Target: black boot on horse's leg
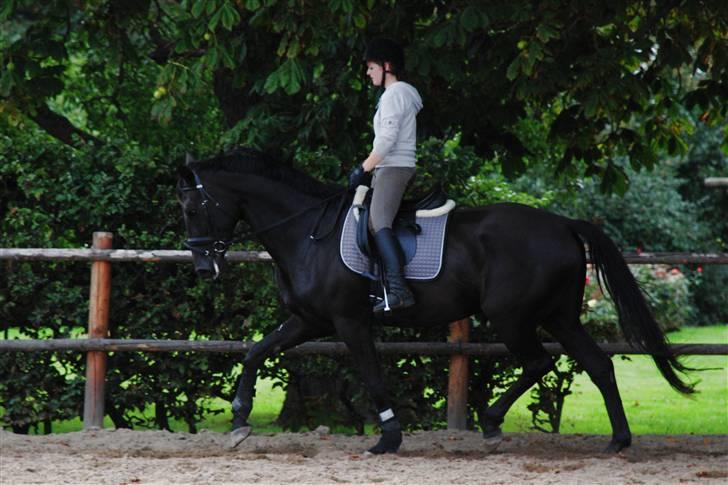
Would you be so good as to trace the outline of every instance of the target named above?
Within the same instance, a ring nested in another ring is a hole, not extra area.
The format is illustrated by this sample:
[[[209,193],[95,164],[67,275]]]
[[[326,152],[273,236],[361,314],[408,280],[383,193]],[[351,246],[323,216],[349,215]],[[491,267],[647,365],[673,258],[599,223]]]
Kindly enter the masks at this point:
[[[376,315],[386,311],[392,311],[407,308],[413,306],[415,302],[414,298],[405,281],[403,274],[403,259],[399,245],[391,228],[383,228],[374,235],[375,240],[382,262],[383,270],[387,284],[385,300],[375,305],[373,310]]]
[[[252,429],[247,420],[252,410],[252,405],[255,394],[255,384],[257,369],[244,368],[243,373],[240,377],[235,397],[232,403],[233,418],[230,439],[230,444],[231,448],[235,447],[249,436]]]
[[[402,442],[402,434],[401,425],[390,409],[388,409],[381,413],[380,414],[380,425],[382,433],[378,443],[373,447],[368,450],[368,452],[373,454],[396,453],[398,450]]]

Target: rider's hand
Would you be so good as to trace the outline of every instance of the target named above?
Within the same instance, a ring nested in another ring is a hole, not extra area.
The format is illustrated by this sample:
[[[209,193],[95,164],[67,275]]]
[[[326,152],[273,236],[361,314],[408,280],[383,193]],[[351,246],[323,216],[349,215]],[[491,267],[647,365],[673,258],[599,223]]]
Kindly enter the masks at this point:
[[[358,166],[353,169],[349,176],[349,189],[354,190],[360,185],[364,185],[369,186],[372,177],[371,173],[365,172],[362,166]]]

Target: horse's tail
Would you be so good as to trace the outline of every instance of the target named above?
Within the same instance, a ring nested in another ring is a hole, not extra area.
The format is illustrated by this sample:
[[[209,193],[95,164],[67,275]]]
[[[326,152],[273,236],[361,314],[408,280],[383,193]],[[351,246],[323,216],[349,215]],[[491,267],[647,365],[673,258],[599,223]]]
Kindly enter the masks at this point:
[[[688,394],[695,392],[693,384],[684,382],[677,374],[693,370],[680,363],[668,346],[665,336],[654,317],[650,308],[636,280],[614,242],[598,227],[585,221],[571,221],[570,225],[588,244],[591,260],[595,267],[600,288],[605,286],[616,307],[620,326],[625,337],[630,345],[651,354],[660,372],[673,388],[682,393]]]

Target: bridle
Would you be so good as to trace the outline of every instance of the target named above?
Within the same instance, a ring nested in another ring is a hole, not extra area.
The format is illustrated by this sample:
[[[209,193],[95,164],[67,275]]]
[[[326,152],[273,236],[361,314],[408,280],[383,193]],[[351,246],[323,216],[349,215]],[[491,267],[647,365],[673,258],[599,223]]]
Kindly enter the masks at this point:
[[[194,176],[195,186],[179,187],[182,192],[198,191],[202,198],[201,206],[205,211],[207,219],[207,225],[212,235],[189,238],[185,240],[184,246],[194,253],[207,257],[217,256],[223,258],[232,244],[247,240],[273,229],[302,215],[310,210],[324,206],[312,229],[309,238],[315,241],[323,240],[333,232],[343,210],[348,190],[345,188],[311,206],[305,208],[293,214],[260,229],[249,231],[237,236],[223,237],[217,237],[213,218],[210,210],[211,206],[237,220],[237,216],[229,212],[204,186],[197,172],[190,170]],[[328,230],[322,234],[317,234],[318,229],[331,201],[336,198],[340,198],[336,216]],[[219,269],[216,258],[212,258],[216,278],[219,274]]]
[[[204,186],[199,176],[196,172],[192,171],[194,177],[195,185],[179,188],[183,192],[198,191],[202,198],[200,205],[205,211],[207,219],[207,225],[212,235],[189,238],[184,242],[184,246],[194,253],[207,257],[216,256],[223,257],[231,245],[235,242],[234,238],[212,237],[217,233],[212,215],[210,209],[211,205],[235,219],[238,218],[227,211],[219,201],[210,194]],[[219,274],[219,269],[216,261],[213,259],[216,275]]]

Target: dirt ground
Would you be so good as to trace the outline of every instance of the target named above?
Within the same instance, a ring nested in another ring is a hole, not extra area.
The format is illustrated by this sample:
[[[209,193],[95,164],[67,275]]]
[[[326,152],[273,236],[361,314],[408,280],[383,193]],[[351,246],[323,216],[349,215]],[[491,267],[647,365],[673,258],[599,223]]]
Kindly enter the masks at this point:
[[[252,435],[235,449],[228,448],[228,435],[204,431],[196,435],[158,431],[102,430],[43,436],[24,436],[0,430],[0,484],[44,483],[95,484],[201,483],[394,484],[508,484],[524,482],[543,483],[623,483],[627,484],[660,483],[728,483],[728,435],[652,436],[635,436],[632,447],[616,455],[606,455],[601,452],[609,437],[586,435],[550,435],[539,433],[507,434],[495,450],[488,449],[479,433],[454,431],[419,432],[406,435],[398,455],[370,456],[362,452],[376,442],[376,437],[331,435],[323,429],[307,433],[281,433],[273,435]]]

